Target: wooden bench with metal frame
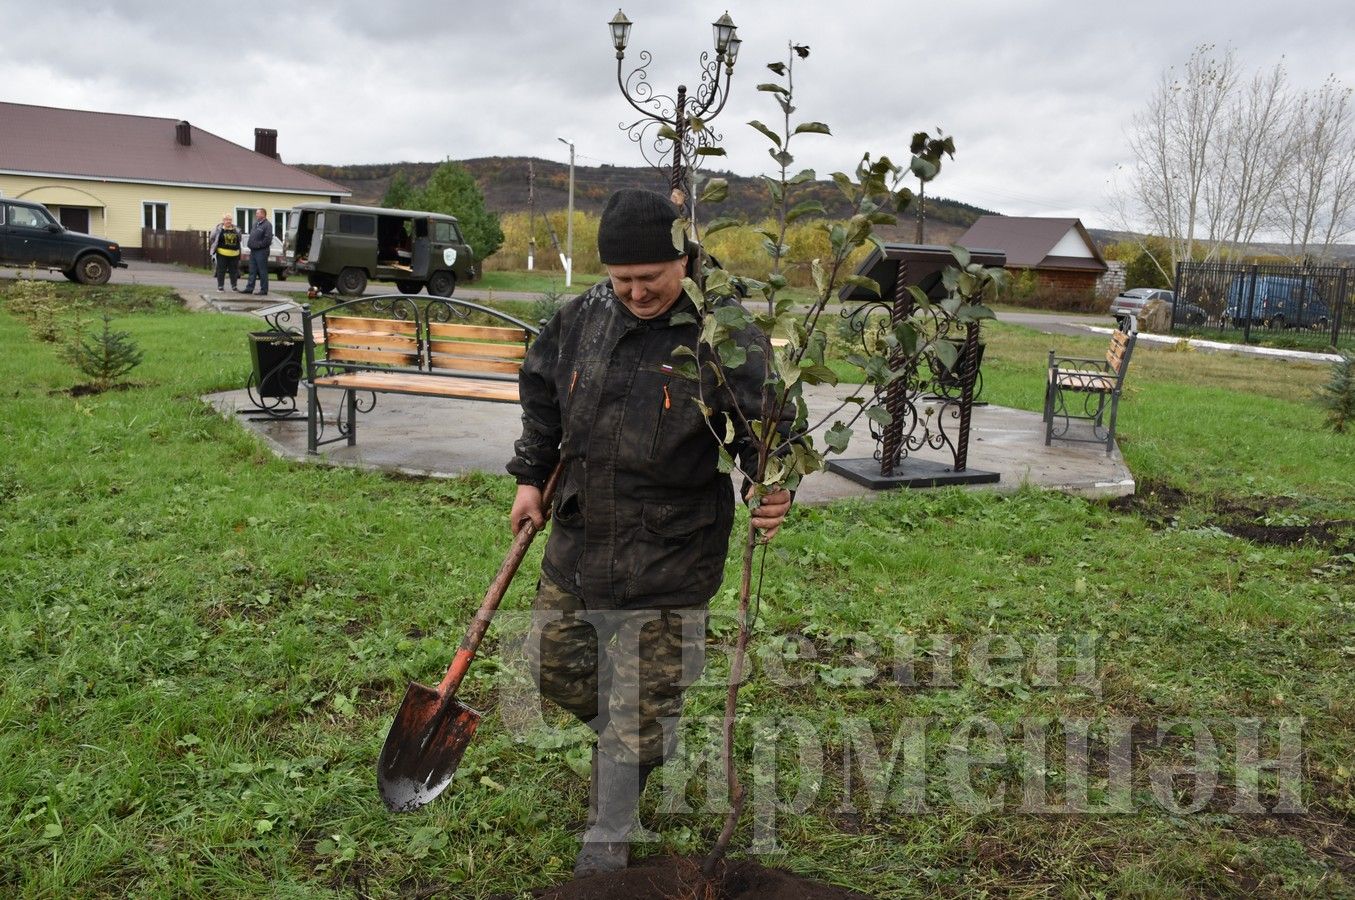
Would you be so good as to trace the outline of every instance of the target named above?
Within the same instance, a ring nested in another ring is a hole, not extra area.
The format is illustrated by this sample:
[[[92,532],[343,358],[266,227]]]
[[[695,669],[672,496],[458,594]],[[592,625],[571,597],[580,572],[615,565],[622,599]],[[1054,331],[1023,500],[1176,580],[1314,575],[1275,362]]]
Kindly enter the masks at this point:
[[[1069,357],[1059,357],[1052,348],[1049,353],[1046,392],[1043,417],[1045,425],[1045,444],[1049,445],[1053,439],[1104,444],[1108,454],[1113,450],[1118,405],[1137,336],[1137,319],[1133,316],[1126,316],[1112,336],[1104,359]],[[1068,436],[1072,420],[1090,421],[1092,425],[1092,437]],[[1062,419],[1062,427],[1056,432],[1055,419]],[[1080,413],[1070,411],[1078,404],[1082,404]]]
[[[503,312],[465,301],[439,298],[427,301],[421,309],[417,300],[400,294],[347,300],[316,314],[303,306],[303,334],[305,339],[308,406],[308,453],[315,454],[321,445],[342,441],[355,445],[357,416],[374,408],[377,392],[511,403],[519,403],[517,374],[537,329]],[[323,440],[324,419],[318,391],[321,387],[342,390],[345,396],[335,421],[337,436]],[[477,312],[504,325],[472,324],[465,320]],[[379,315],[356,315],[358,306],[367,307]],[[358,398],[361,393],[371,396],[365,404]]]

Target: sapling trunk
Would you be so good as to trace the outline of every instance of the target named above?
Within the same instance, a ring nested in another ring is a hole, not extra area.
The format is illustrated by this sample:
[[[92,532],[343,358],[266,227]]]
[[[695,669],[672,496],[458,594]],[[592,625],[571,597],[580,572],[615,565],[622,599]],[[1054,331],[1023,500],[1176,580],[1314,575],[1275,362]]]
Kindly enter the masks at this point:
[[[722,753],[731,806],[718,836],[703,864],[703,874],[708,878],[713,877],[716,867],[725,854],[740,817],[746,796],[738,777],[733,751],[737,701],[748,644],[751,636],[748,619],[751,596],[751,580],[754,551],[758,543],[758,530],[750,522],[745,536],[739,595],[738,620],[739,627],[727,691],[722,727]]]

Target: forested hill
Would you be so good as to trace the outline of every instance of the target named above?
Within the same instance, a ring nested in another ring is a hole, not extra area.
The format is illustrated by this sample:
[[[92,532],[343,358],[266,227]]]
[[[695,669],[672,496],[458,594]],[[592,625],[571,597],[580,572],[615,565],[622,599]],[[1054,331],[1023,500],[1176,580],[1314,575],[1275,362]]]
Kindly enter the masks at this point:
[[[556,212],[567,207],[569,169],[567,164],[523,157],[492,157],[457,161],[473,174],[485,196],[487,209],[499,213],[528,211],[529,162],[535,170],[535,205],[538,212]],[[301,164],[300,168],[347,187],[353,194],[352,203],[377,204],[397,172],[402,172],[414,187],[422,187],[440,163],[392,163],[336,166],[321,164]],[[611,191],[624,187],[642,187],[665,191],[666,180],[649,167],[585,166],[575,164],[575,207],[598,215]],[[719,214],[754,219],[766,216],[767,192],[758,179],[710,170],[711,175],[726,178],[730,184],[728,199],[719,205]],[[960,232],[989,211],[947,199],[927,197],[927,224],[948,225]],[[797,200],[820,199],[833,217],[847,213],[846,202],[834,182],[826,179],[802,187]]]

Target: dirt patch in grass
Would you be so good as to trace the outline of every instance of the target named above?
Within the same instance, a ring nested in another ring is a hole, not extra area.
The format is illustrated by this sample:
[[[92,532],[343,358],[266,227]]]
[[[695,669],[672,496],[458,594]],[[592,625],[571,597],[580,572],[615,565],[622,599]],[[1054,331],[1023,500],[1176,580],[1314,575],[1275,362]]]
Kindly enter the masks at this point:
[[[1258,544],[1286,546],[1338,546],[1344,550],[1355,546],[1348,532],[1355,528],[1355,520],[1324,520],[1312,521],[1283,512],[1296,506],[1296,500],[1287,496],[1240,500],[1219,497],[1214,503],[1216,525],[1230,534]]]
[[[1191,502],[1190,494],[1165,482],[1149,480],[1141,483],[1134,494],[1113,499],[1108,504],[1111,509],[1117,512],[1138,515],[1154,527],[1166,527],[1175,517],[1177,511]]]
[[[1148,481],[1142,484],[1136,494],[1111,500],[1109,506],[1113,511],[1140,516],[1154,531],[1174,527],[1180,510],[1194,504],[1209,503],[1213,509],[1205,525],[1215,527],[1233,536],[1261,545],[1333,547],[1339,553],[1355,550],[1355,519],[1323,520],[1308,520],[1303,516],[1288,512],[1298,505],[1298,501],[1288,496],[1234,498],[1223,496],[1194,495],[1164,482]]]
[[[1348,821],[1319,807],[1314,807],[1301,814],[1287,815],[1243,816],[1233,830],[1240,837],[1247,839],[1267,837],[1290,837],[1298,841],[1311,857],[1338,871],[1347,879],[1355,878],[1355,830]]]
[[[709,883],[701,875],[701,859],[669,856],[658,856],[645,859],[620,872],[571,881],[555,887],[534,892],[534,896],[543,900],[634,900],[639,897],[657,900],[869,900],[868,895],[810,880],[781,869],[770,869],[748,860],[723,861]]]
[[[1355,548],[1355,544],[1345,532],[1355,527],[1355,520],[1334,520],[1301,525],[1270,525],[1257,523],[1237,522],[1220,524],[1221,528],[1234,536],[1248,540],[1254,543],[1287,546],[1297,545],[1327,547],[1338,547],[1339,553]]]
[[[53,395],[65,395],[75,398],[97,395],[102,393],[131,390],[147,386],[143,383],[137,382],[123,382],[104,387],[91,383],[78,384],[70,388],[53,391]]]

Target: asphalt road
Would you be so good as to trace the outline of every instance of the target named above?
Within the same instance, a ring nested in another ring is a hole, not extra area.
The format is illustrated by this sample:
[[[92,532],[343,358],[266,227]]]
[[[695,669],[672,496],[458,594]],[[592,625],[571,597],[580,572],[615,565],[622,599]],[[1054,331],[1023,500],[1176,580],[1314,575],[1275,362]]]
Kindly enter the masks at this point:
[[[215,276],[171,264],[156,263],[139,260],[127,260],[128,268],[114,270],[110,283],[128,283],[171,287],[184,295],[214,294],[216,290]],[[292,276],[282,282],[274,276],[269,278],[270,294],[279,294],[285,299],[296,299],[295,295],[304,296],[309,287],[304,278]],[[454,295],[466,299],[485,299],[489,293],[473,287],[459,286]],[[65,277],[58,272],[33,271],[23,269],[22,276],[49,280],[64,281]],[[493,291],[494,297],[501,299],[535,300],[539,295],[531,293]],[[363,295],[372,296],[397,291],[393,284],[372,283]],[[242,273],[239,282],[241,287],[247,282],[247,275]],[[0,269],[0,274],[8,274],[8,269]],[[232,295],[228,284],[226,296]]]
[[[185,295],[215,294],[216,286],[214,276],[175,265],[129,259],[128,268],[115,270],[112,277],[113,283],[129,283],[168,286]],[[999,317],[1002,321],[1017,324],[1050,334],[1087,335],[1086,325],[1114,326],[1110,315],[1088,315],[1060,313],[1002,311]],[[286,299],[297,299],[294,295],[304,295],[308,287],[304,279],[293,276],[284,281],[270,278],[270,292]],[[472,300],[486,300],[491,293],[472,286],[459,286],[454,296]],[[539,298],[537,293],[492,291],[493,298],[530,301]],[[395,291],[394,285],[378,283],[369,286],[365,294],[371,296]],[[24,276],[63,281],[64,277],[58,272],[25,272]],[[240,285],[247,279],[242,274]]]

